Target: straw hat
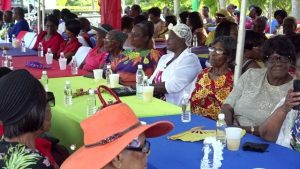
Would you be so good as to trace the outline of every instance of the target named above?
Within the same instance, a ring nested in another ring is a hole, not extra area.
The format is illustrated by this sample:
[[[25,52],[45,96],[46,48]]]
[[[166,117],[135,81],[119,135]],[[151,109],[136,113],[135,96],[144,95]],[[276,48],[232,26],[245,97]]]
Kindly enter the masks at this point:
[[[84,145],[80,148],[74,153],[62,164],[61,169],[84,169],[82,168],[96,169],[103,168],[107,164],[125,148],[133,139],[137,138],[140,134],[144,133],[147,138],[152,137],[157,137],[163,135],[167,133],[173,129],[173,124],[166,121],[162,121],[154,123],[150,125],[145,125],[141,123],[129,106],[123,103],[110,106],[101,110],[94,115],[81,122],[81,127],[84,133]]]

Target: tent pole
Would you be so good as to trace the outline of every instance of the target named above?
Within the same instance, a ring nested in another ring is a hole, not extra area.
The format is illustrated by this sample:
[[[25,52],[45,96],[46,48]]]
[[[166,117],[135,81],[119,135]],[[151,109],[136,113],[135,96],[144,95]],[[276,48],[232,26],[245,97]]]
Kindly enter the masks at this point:
[[[45,30],[45,0],[42,0],[42,29]]]
[[[39,35],[40,32],[40,22],[41,24],[40,15],[40,0],[38,0],[38,4],[37,15],[38,19],[37,17],[37,28],[38,30],[37,31]]]
[[[244,51],[245,33],[245,26],[246,14],[246,10],[247,0],[242,0],[241,3],[241,11],[240,20],[238,36],[237,48],[236,57],[236,63],[234,75],[234,84],[236,84],[241,74],[242,68],[243,55]]]

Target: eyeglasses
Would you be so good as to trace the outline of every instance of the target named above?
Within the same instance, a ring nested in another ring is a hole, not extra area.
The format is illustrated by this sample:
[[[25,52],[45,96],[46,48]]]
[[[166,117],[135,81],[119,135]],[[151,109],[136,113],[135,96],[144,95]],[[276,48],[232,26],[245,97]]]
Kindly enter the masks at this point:
[[[140,152],[148,154],[150,151],[150,142],[146,140],[145,141],[143,146],[138,146],[140,145],[139,140],[135,140],[129,144],[125,149],[127,150]],[[135,143],[138,142],[138,144]]]
[[[221,55],[225,53],[224,50],[220,49],[216,49],[215,47],[209,47],[208,49],[210,54],[211,53],[215,52],[217,54]]]
[[[46,95],[47,103],[48,103],[50,107],[54,107],[55,105],[55,98],[53,93],[51,92],[47,92]]]
[[[286,63],[290,62],[290,56],[275,55],[271,56],[267,56],[268,61],[267,59],[267,61],[270,63],[274,63],[278,61],[282,63]]]

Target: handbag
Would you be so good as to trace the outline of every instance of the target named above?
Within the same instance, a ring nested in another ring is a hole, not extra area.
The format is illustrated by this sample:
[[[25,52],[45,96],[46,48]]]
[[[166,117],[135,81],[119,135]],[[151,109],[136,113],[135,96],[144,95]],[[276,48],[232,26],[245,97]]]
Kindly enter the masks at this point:
[[[118,104],[122,103],[122,102],[115,92],[112,91],[109,87],[102,85],[100,85],[97,89],[97,91],[98,97],[101,103],[102,103],[102,107],[99,108],[102,109],[111,105]],[[101,89],[103,89],[107,91],[108,93],[114,97],[115,101],[109,100],[108,99],[108,103],[103,97],[101,91]]]

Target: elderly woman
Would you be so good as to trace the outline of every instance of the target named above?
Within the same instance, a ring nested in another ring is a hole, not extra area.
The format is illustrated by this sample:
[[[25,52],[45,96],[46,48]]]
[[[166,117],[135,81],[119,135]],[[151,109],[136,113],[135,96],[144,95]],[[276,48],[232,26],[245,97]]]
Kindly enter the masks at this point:
[[[207,36],[208,36],[206,31],[204,27],[203,21],[201,15],[197,12],[190,12],[187,18],[187,22],[186,24],[191,28],[193,36],[196,35],[197,39],[197,42],[198,46],[202,46],[206,44],[205,43]]]
[[[192,38],[192,34],[190,29],[187,25],[179,23],[175,26],[169,25],[169,37],[167,40],[167,49],[173,52],[162,56],[158,63],[157,67],[153,74],[149,80],[153,84],[155,93],[165,95],[166,101],[180,106],[184,92],[188,93],[190,85],[195,78],[198,73],[202,70],[200,63],[196,55],[189,52],[188,46],[190,46]]]
[[[219,114],[221,110],[221,107],[224,101],[231,91],[233,86],[233,77],[232,64],[234,60],[236,51],[236,41],[232,37],[226,36],[221,36],[216,39],[209,48],[209,62],[212,67],[204,69],[198,76],[196,81],[195,88],[191,96],[191,111],[192,113],[201,115],[212,119],[217,120]]]
[[[104,48],[104,39],[107,33],[113,29],[110,25],[106,24],[102,24],[99,28],[93,27],[93,29],[97,31],[96,36],[96,46],[91,50],[90,50],[85,59],[83,63],[80,67],[85,70],[88,71],[93,71],[93,69],[96,69],[103,68],[103,65],[104,66],[107,53]]]
[[[299,133],[300,121],[299,110],[292,108],[296,106],[300,105],[300,92],[297,92],[290,89],[285,97],[283,97],[277,105],[275,109],[269,117],[261,124],[259,128],[259,132],[261,137],[266,140],[275,142],[280,145],[293,149],[300,152],[299,146],[300,148],[300,131]],[[296,69],[296,76],[299,80],[300,76],[300,59],[298,56],[296,64],[297,71]]]
[[[159,51],[153,49],[148,46],[152,41],[152,37],[154,29],[153,23],[149,21],[142,21],[134,26],[131,33],[129,37],[131,42],[131,45],[135,48],[132,50],[127,50],[123,52],[124,58],[116,62],[114,67],[112,64],[112,72],[120,74],[120,84],[126,85],[135,86],[136,82],[136,72],[139,64],[143,65],[142,66],[146,76],[150,77],[153,73],[157,65],[159,59],[161,55],[160,55]]]
[[[242,69],[242,73],[246,72],[248,69],[253,68],[260,68],[265,67],[264,63],[262,61],[261,48],[264,42],[265,42],[265,38],[260,34],[251,30],[247,30],[246,33],[245,38],[244,53]]]
[[[20,168],[47,169],[55,168],[53,167],[47,158],[37,151],[35,139],[43,132],[49,130],[51,118],[51,111],[49,105],[47,104],[46,93],[40,82],[36,79],[26,70],[17,70],[9,73],[0,79],[0,95],[5,97],[0,97],[0,120],[3,124],[4,128],[4,134],[0,141],[0,164],[3,168],[16,168],[17,165]]]
[[[107,54],[105,62],[106,63],[111,65],[111,67],[115,68],[120,61],[121,60],[125,58],[126,57],[122,54],[123,50],[123,45],[127,38],[127,34],[117,30],[112,30],[107,34],[105,39],[104,40],[104,45],[105,49],[107,52]]]
[[[44,53],[46,53],[48,48],[50,48],[52,52],[55,56],[60,55],[56,52],[58,52],[61,43],[64,43],[64,39],[63,38],[57,31],[58,25],[60,20],[53,15],[48,15],[46,19],[46,21],[45,25],[46,31],[42,31],[37,37],[37,39],[33,49],[37,50],[40,42],[42,43],[44,51]]]
[[[72,56],[74,56],[78,49],[81,45],[78,40],[77,37],[80,32],[81,28],[80,22],[77,20],[71,20],[66,22],[66,27],[65,32],[68,37],[68,39],[66,42],[62,43],[61,44],[59,49],[57,53],[58,55],[56,58],[59,58],[59,55],[62,51],[64,53],[64,57],[67,58],[68,62],[70,62],[72,58]]]
[[[61,169],[82,169],[84,168],[95,169],[140,169],[146,168],[147,164],[147,158],[150,151],[150,143],[147,138],[160,136],[169,132],[173,127],[172,123],[166,121],[162,121],[147,125],[141,123],[132,110],[126,104],[118,104],[107,107],[94,115],[81,122],[81,128],[83,129],[84,137],[84,145],[75,152],[65,161],[61,167]]]
[[[295,50],[293,45],[290,40],[282,36],[277,36],[267,40],[263,47],[263,58],[268,68],[256,69],[250,69],[242,75],[223,105],[222,110],[225,114],[225,119],[228,125],[237,125],[247,130],[247,132],[251,132],[258,135],[258,126],[271,115],[270,114],[282,97],[284,97],[292,85],[292,77],[288,72],[290,67],[295,61]]]

